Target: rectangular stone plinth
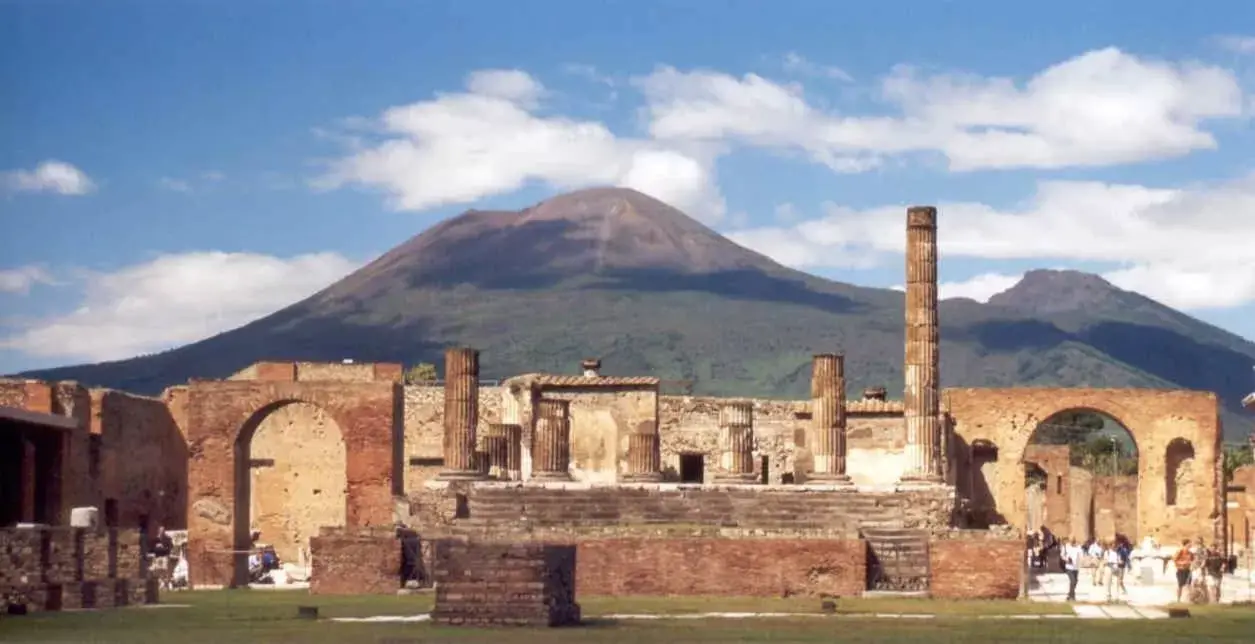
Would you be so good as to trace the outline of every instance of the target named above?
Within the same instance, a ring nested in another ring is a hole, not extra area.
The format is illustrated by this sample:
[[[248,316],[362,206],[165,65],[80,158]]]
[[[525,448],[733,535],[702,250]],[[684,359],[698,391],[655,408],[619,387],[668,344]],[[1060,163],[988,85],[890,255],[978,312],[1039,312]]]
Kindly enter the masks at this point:
[[[579,624],[581,611],[575,599],[576,551],[574,546],[537,543],[494,543],[446,539],[435,543],[434,569],[436,596],[432,619],[437,624],[477,626],[506,625],[552,627]]]
[[[310,586],[310,594],[394,594],[401,586],[401,543],[394,530],[380,531],[373,534],[364,532],[353,534],[322,534],[310,539],[311,557],[314,563]]]

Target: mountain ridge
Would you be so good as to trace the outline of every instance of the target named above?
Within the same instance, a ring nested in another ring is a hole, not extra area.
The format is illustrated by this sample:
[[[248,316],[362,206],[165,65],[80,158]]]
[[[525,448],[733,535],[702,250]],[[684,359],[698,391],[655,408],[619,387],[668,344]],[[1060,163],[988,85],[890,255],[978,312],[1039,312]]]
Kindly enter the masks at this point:
[[[572,372],[588,354],[603,357],[607,375],[652,373],[668,380],[691,380],[696,393],[762,397],[805,397],[810,354],[822,351],[845,351],[851,391],[878,384],[900,393],[904,305],[902,292],[845,284],[800,272],[740,246],[662,202],[630,189],[597,188],[560,195],[518,211],[471,211],[436,224],[312,296],[244,326],[166,352],[127,360],[26,372],[27,377],[70,379],[149,394],[192,377],[221,378],[262,359],[440,362],[440,351],[454,343],[482,348],[484,376],[497,378],[530,371]],[[1024,280],[985,303],[955,298],[941,302],[943,386],[1124,386],[1173,387],[1217,391],[1225,401],[1225,423],[1236,431],[1251,425],[1236,406],[1250,388],[1255,344],[1085,273],[1030,270]]]

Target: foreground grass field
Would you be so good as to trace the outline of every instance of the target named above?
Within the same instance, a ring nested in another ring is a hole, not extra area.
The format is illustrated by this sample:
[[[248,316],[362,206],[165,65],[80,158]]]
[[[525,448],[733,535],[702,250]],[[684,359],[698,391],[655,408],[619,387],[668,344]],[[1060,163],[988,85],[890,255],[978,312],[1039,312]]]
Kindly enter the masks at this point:
[[[979,617],[1020,614],[1071,614],[1067,606],[1010,602],[953,602],[922,600],[839,600],[839,616],[817,617],[639,621],[598,618],[613,614],[671,614],[709,612],[768,612],[819,613],[819,601],[812,599],[706,598],[580,598],[588,625],[566,629],[448,629],[421,623],[344,623],[296,619],[297,605],[317,605],[323,618],[421,614],[431,610],[431,596],[391,597],[314,597],[302,592],[248,591],[211,591],[168,595],[163,601],[189,607],[137,608],[0,618],[0,642],[70,642],[191,644],[239,642],[372,642],[402,644],[433,642],[499,643],[507,633],[511,644],[666,642],[952,642],[980,640],[984,642],[1131,642],[1250,641],[1255,624],[1255,608],[1196,608],[1194,619],[1107,621],[1066,619],[992,620]],[[934,614],[935,620],[858,617],[866,613]]]

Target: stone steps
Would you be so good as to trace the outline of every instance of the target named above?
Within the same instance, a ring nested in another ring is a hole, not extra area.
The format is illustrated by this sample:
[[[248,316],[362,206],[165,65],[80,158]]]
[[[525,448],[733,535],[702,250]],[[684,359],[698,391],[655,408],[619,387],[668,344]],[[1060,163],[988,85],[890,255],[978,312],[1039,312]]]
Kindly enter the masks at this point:
[[[929,550],[929,535],[926,531],[909,529],[899,526],[864,526],[859,530],[869,546],[869,592],[919,593],[928,591],[930,571]]]

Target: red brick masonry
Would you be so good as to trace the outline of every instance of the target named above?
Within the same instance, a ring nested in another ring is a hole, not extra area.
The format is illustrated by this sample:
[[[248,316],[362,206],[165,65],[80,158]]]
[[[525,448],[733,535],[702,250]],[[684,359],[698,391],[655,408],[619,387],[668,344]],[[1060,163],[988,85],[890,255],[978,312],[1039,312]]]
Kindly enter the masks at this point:
[[[1024,545],[1022,541],[999,539],[941,539],[930,542],[931,597],[943,599],[1015,599],[1019,593]]]
[[[610,539],[584,540],[578,543],[576,589],[578,595],[682,595],[765,596],[816,595],[857,596],[865,590],[867,551],[865,542],[858,540],[676,538],[672,539]]]
[[[325,534],[311,538],[311,555],[314,565],[310,582],[310,594],[395,594],[400,586],[401,542],[393,535],[377,535]]]

